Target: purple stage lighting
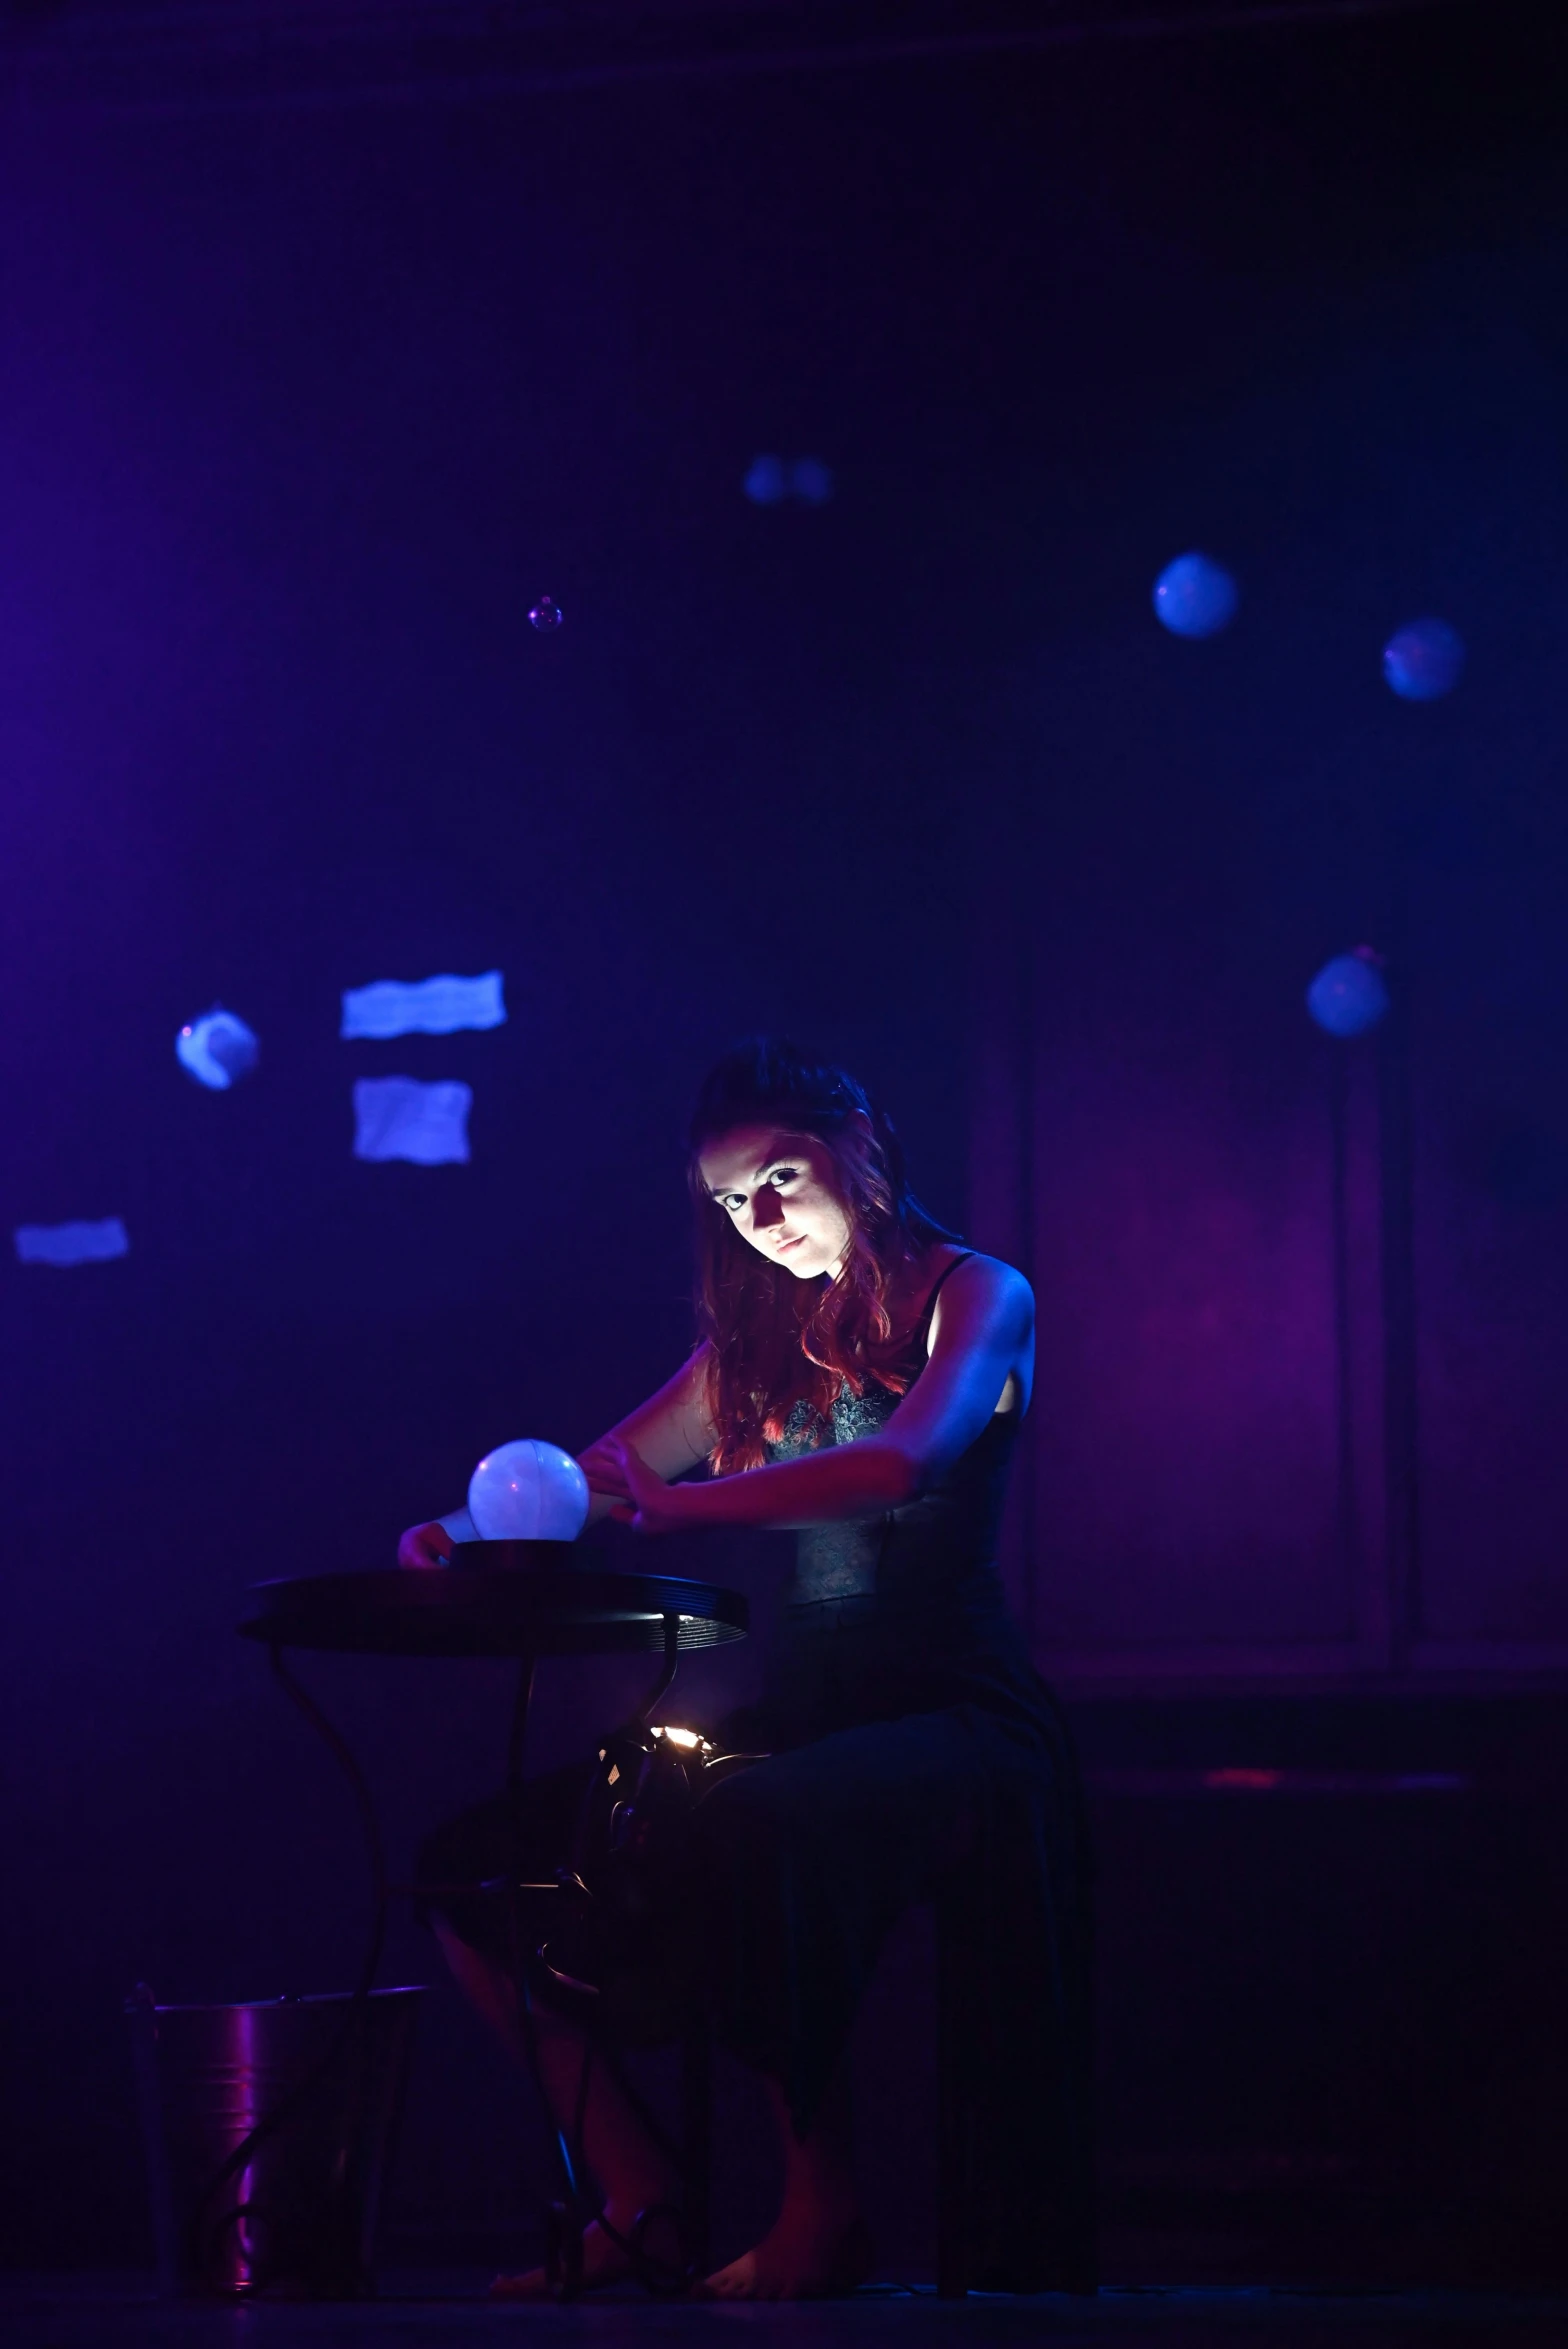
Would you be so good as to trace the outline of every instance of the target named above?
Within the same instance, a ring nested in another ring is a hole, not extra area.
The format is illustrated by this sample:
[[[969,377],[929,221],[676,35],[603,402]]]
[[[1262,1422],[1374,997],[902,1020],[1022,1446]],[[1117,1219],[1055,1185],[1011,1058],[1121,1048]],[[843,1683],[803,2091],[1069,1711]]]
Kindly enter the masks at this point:
[[[1457,683],[1465,665],[1465,645],[1456,631],[1442,619],[1424,618],[1400,627],[1384,648],[1383,667],[1387,683],[1398,696],[1409,701],[1429,701],[1446,695]]]
[[[1238,590],[1232,575],[1201,552],[1192,551],[1173,560],[1159,575],[1152,594],[1156,616],[1171,633],[1190,639],[1202,639],[1217,634],[1229,624],[1237,608]]]
[[[1375,949],[1364,946],[1329,960],[1314,977],[1305,994],[1310,1016],[1325,1032],[1348,1040],[1369,1030],[1385,1016],[1390,1007],[1390,998]]]

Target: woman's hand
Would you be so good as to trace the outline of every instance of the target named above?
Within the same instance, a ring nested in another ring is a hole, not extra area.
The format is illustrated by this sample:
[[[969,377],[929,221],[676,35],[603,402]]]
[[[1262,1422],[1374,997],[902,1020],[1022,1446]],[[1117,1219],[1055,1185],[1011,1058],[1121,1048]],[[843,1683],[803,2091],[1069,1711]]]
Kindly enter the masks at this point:
[[[687,1528],[697,1520],[697,1490],[667,1484],[650,1468],[633,1446],[612,1434],[597,1442],[580,1460],[594,1489],[616,1497],[610,1515],[641,1533],[655,1535]]]
[[[576,1458],[586,1478],[592,1493],[605,1495],[617,1501],[626,1501],[629,1495],[620,1460],[621,1441],[611,1435],[598,1439]]]
[[[406,1570],[421,1570],[445,1567],[451,1563],[452,1538],[441,1523],[433,1521],[413,1526],[405,1531],[399,1541],[397,1559],[399,1567]]]

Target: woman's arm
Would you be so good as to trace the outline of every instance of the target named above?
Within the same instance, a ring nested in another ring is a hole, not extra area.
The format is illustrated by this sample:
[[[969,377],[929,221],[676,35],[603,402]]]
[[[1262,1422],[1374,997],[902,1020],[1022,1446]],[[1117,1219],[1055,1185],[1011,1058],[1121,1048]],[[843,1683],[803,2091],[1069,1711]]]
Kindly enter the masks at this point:
[[[1033,1358],[1033,1297],[1023,1276],[996,1260],[977,1256],[962,1264],[945,1283],[934,1316],[929,1361],[880,1433],[711,1483],[669,1490],[652,1471],[652,1463],[617,1429],[605,1441],[626,1496],[611,1512],[650,1533],[725,1524],[783,1528],[875,1514],[909,1501],[950,1467],[984,1430],[1013,1379],[1026,1395]]]
[[[578,1460],[591,1486],[589,1525],[614,1512],[625,1501],[627,1491],[621,1465],[622,1452],[630,1447],[662,1483],[679,1478],[709,1455],[716,1441],[703,1393],[703,1352],[699,1348],[657,1392],[588,1447]]]
[[[700,1350],[655,1394],[584,1451],[579,1460],[591,1487],[587,1525],[601,1520],[624,1502],[627,1490],[620,1466],[621,1447],[630,1445],[659,1480],[679,1478],[712,1450],[714,1438],[704,1405]],[[430,1569],[449,1564],[454,1543],[478,1538],[466,1507],[439,1519],[408,1528],[399,1541],[398,1564],[406,1569]]]

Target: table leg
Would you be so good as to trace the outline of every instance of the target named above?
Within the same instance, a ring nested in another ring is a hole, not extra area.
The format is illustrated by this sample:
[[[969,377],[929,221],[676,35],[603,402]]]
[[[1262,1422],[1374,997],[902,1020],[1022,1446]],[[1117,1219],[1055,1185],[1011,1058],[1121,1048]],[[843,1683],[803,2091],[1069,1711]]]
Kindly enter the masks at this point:
[[[507,1788],[511,1826],[510,1931],[515,2006],[526,2067],[551,2128],[560,2190],[546,2208],[546,2268],[562,2300],[574,2298],[583,2286],[583,2230],[588,2211],[582,2176],[582,2149],[555,2113],[540,2059],[538,2030],[529,1978],[523,1914],[525,1837],[524,1780],[526,1741],[536,1658],[522,1656],[507,1749]]]
[[[655,1707],[672,1684],[678,1669],[680,1616],[666,1614],[663,1618],[663,1659],[659,1674],[640,1711],[633,1718],[638,1724],[647,1725]]]
[[[963,2023],[973,1985],[963,1962],[960,1910],[951,1890],[934,1903],[937,1971],[938,2166],[937,2297],[944,2299],[965,2299],[969,2288],[970,2198],[972,2179],[972,2112],[967,2080]]]
[[[518,1829],[516,1807],[522,1784],[527,1730],[533,1690],[536,1660],[532,1654],[526,1654],[519,1661],[519,1676],[508,1740],[506,1785],[514,1807],[514,1836]]]
[[[685,2251],[695,2277],[706,2274],[710,2253],[712,2086],[711,2041],[707,2017],[690,2020],[681,2047],[681,2093]]]

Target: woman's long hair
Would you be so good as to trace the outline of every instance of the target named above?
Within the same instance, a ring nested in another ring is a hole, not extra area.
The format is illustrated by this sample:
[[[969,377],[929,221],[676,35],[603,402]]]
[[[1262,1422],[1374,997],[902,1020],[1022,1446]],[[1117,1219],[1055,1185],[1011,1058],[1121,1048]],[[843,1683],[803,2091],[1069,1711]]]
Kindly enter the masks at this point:
[[[894,1277],[933,1241],[952,1238],[907,1189],[902,1151],[890,1121],[845,1070],[810,1058],[784,1040],[762,1036],[738,1045],[711,1070],[700,1091],[690,1130],[690,1180],[696,1216],[697,1309],[707,1407],[717,1438],[710,1462],[719,1474],[761,1465],[801,1400],[825,1417],[842,1385],[860,1396],[872,1380],[899,1394],[911,1383],[904,1334],[895,1339],[887,1301]],[[765,1124],[785,1135],[812,1136],[831,1153],[839,1202],[849,1223],[849,1240],[840,1272],[824,1285],[801,1280],[754,1249],[703,1185],[698,1154],[728,1132]]]

